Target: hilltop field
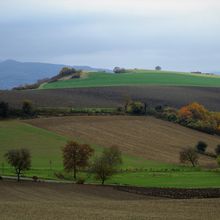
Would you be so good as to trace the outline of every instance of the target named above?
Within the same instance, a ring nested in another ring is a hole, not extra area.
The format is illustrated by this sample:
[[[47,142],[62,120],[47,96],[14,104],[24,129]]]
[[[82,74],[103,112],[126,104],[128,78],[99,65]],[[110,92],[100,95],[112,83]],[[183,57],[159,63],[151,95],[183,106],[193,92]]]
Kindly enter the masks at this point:
[[[203,105],[210,110],[216,111],[220,111],[220,77],[216,76],[211,76],[196,74],[158,71],[139,71],[141,70],[122,74],[98,73],[87,73],[83,78],[79,79],[61,80],[53,83],[41,84],[40,89],[17,91],[0,91],[0,100],[8,102],[11,106],[20,107],[23,100],[31,100],[35,107],[62,107],[85,108],[116,108],[124,105],[126,99],[129,98],[147,103],[152,106],[163,105],[167,105],[178,108],[196,101]]]
[[[88,73],[83,77],[79,79],[60,80],[56,82],[48,83],[40,85],[40,89],[47,89],[68,88],[94,87],[113,86],[139,85],[156,85],[179,86],[193,86],[216,87],[220,87],[220,76],[197,74],[185,73],[166,71],[144,70],[131,70],[127,72],[119,74],[113,74],[102,72],[94,72]]]

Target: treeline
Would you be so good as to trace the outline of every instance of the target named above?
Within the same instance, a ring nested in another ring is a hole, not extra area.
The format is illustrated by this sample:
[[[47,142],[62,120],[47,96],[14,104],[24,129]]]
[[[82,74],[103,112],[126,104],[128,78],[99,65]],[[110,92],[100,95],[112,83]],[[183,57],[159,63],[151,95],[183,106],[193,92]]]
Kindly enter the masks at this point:
[[[32,117],[36,116],[36,112],[34,108],[33,107],[32,102],[28,100],[24,100],[26,101],[23,101],[22,106],[20,109],[10,107],[8,103],[6,102],[0,102],[0,119],[4,119],[11,118],[15,117],[15,118],[19,117],[23,117],[27,118],[28,117]]]
[[[93,175],[96,180],[101,181],[101,184],[104,184],[106,180],[107,180],[117,173],[119,168],[122,163],[122,155],[120,151],[117,146],[113,146],[109,148],[104,149],[102,153],[98,156],[92,157],[95,153],[93,148],[87,144],[81,144],[75,141],[70,141],[62,148],[63,164],[64,170],[68,173],[73,174],[73,178],[76,183],[84,184],[85,180],[84,178],[78,176],[78,173],[81,172],[87,173]],[[20,176],[26,171],[30,170],[32,164],[30,151],[27,149],[12,149],[7,151],[4,156],[8,164],[13,168],[15,173],[17,177],[17,181],[20,181]],[[61,174],[54,173],[59,179],[65,177]],[[38,180],[38,176],[33,176],[33,180],[36,181]]]
[[[124,106],[124,110],[126,113],[140,115],[152,115],[158,118],[177,123],[190,128],[204,132],[210,134],[215,134],[220,135],[220,112],[212,112],[208,110],[201,104],[195,102],[178,109],[167,106],[160,106],[152,107],[145,103],[138,101],[127,100]]]

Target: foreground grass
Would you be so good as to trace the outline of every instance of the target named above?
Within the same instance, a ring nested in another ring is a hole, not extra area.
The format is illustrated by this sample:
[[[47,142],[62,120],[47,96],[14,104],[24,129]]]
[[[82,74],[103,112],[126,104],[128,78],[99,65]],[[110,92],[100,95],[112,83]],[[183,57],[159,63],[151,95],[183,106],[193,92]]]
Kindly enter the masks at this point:
[[[29,177],[36,176],[47,179],[56,179],[55,172],[63,172],[61,147],[65,145],[67,138],[45,130],[43,129],[37,128],[19,121],[0,121],[0,175],[14,175],[13,170],[6,163],[3,156],[6,151],[13,148],[19,148],[23,147],[29,149],[32,155],[32,169],[24,174]],[[145,160],[141,158],[127,155],[123,155],[123,165],[121,168],[121,172],[105,183],[111,184],[120,184],[140,186],[153,187],[220,187],[220,172],[208,171],[170,164],[168,164]],[[79,173],[79,176],[85,178],[87,183],[98,183],[92,176],[84,173]],[[102,150],[102,148],[97,146],[93,146],[98,155]],[[72,180],[72,175],[64,174],[67,179]]]
[[[43,84],[40,88],[43,89],[71,88],[89,87],[112,86],[138,85],[160,85],[183,86],[195,86],[216,87],[220,87],[220,77],[216,76],[211,76],[194,74],[163,71],[143,70],[133,70],[128,73],[120,74],[111,74],[98,72],[88,73],[88,77],[80,79],[76,79],[60,81],[52,83]]]

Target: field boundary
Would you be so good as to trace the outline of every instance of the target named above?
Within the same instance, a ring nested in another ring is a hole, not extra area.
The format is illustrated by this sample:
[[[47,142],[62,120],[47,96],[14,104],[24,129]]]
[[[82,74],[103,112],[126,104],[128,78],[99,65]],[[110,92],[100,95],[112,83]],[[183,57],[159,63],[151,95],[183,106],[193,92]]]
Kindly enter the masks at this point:
[[[205,189],[199,188],[186,189],[184,188],[151,188],[145,187],[125,186],[115,186],[115,189],[126,192],[133,193],[141,195],[157,197],[163,197],[173,199],[195,199],[216,198],[220,198],[220,188],[203,188]]]
[[[153,187],[155,188],[149,187],[144,187],[128,186],[113,184],[107,184],[103,185],[94,183],[88,183],[84,184],[79,184],[82,185],[89,186],[106,187],[110,187],[116,190],[145,196],[154,197],[158,197],[172,199],[201,199],[216,198],[220,198],[220,188],[189,188],[191,189],[185,188],[169,188]],[[31,178],[26,178],[22,177],[20,181],[28,182],[32,182],[36,184],[39,183],[60,184],[75,184],[80,185],[76,183],[72,181],[61,181],[53,180],[41,179],[37,181],[33,181],[33,179]],[[7,176],[3,176],[3,180],[0,181],[16,181],[16,177]]]

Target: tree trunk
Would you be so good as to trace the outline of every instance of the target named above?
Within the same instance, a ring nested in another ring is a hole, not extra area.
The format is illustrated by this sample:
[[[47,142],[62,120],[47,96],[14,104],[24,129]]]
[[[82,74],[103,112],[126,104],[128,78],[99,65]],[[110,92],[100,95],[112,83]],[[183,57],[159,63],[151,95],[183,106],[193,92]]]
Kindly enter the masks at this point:
[[[73,168],[74,174],[74,180],[76,180],[76,166],[74,164],[74,170]]]
[[[20,171],[18,171],[17,174],[17,182],[21,181],[20,180]]]
[[[106,180],[102,179],[102,185],[104,185],[104,181]]]

